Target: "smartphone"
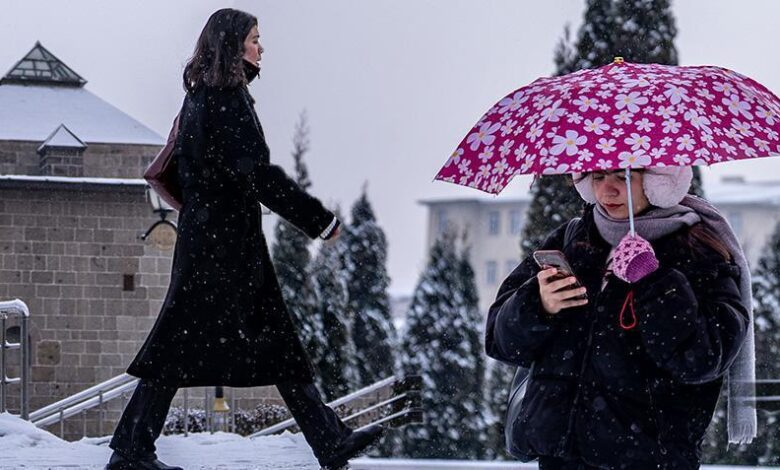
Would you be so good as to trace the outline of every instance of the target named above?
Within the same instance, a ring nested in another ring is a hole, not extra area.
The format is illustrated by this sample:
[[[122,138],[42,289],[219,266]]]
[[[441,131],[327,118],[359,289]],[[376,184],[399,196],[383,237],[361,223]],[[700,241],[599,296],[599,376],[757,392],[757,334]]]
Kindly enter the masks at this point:
[[[558,271],[552,278],[553,281],[562,279],[571,276],[575,276],[575,283],[569,288],[571,289],[583,287],[574,274],[573,270],[562,252],[558,250],[538,250],[533,253],[534,259],[541,269],[546,269],[554,266]],[[584,294],[573,298],[574,299],[586,299],[588,295]]]

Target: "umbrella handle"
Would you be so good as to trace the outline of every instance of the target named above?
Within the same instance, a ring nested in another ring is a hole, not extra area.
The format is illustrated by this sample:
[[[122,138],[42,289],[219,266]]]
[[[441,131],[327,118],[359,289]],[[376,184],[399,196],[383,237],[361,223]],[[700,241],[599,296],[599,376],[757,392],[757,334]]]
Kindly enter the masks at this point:
[[[626,167],[625,174],[627,193],[629,215],[629,219],[630,233],[633,238],[635,235],[634,217],[633,210],[632,192],[631,189],[631,181],[630,166]]]

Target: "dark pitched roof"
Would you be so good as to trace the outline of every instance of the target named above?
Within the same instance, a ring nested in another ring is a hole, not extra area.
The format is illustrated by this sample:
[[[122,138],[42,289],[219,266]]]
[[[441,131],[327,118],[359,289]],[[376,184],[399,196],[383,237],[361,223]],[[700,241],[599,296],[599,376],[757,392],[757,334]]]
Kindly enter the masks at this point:
[[[35,46],[19,61],[11,69],[0,81],[0,85],[8,83],[23,84],[36,84],[75,87],[83,87],[86,81],[40,44],[40,42],[36,42]]]

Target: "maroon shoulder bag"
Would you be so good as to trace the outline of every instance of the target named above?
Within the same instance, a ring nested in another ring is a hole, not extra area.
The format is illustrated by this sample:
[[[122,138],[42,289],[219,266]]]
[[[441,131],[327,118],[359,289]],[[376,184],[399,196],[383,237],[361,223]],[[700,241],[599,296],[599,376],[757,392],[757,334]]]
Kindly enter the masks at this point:
[[[143,176],[152,188],[165,202],[178,211],[181,209],[183,201],[181,188],[178,181],[176,160],[174,157],[174,150],[179,128],[180,113],[177,114],[165,145],[151,162],[145,171]]]

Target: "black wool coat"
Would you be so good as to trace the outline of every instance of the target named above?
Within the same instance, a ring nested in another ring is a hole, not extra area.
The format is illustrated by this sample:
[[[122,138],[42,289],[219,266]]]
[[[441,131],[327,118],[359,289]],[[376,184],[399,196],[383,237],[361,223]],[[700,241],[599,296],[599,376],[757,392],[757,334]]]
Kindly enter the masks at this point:
[[[725,373],[735,358],[746,334],[749,318],[738,289],[739,268],[702,243],[688,244],[688,228],[652,242],[661,268],[632,286],[610,275],[605,289],[600,290],[610,247],[597,232],[591,205],[575,227],[570,244],[563,247],[565,224],[548,236],[541,249],[561,249],[588,291],[589,304],[549,315],[542,309],[537,278],[539,269],[529,257],[505,279],[489,312],[486,331],[486,353],[497,360],[532,368],[511,444],[513,453],[528,461],[540,456],[555,456],[579,460],[603,469],[699,469],[701,441],[713,414]],[[627,331],[619,323],[620,312],[629,290],[633,289],[637,326]]]
[[[286,381],[312,382],[312,368],[284,303],[262,230],[261,203],[299,228],[313,239],[321,234],[335,218],[318,200],[298,187],[281,168],[270,163],[268,147],[246,86],[220,90],[203,86],[185,98],[177,144],[178,172],[184,200],[178,219],[178,237],[175,248],[170,286],[156,323],[128,370],[133,376],[157,379],[183,386],[221,385],[238,387],[268,385]]]

